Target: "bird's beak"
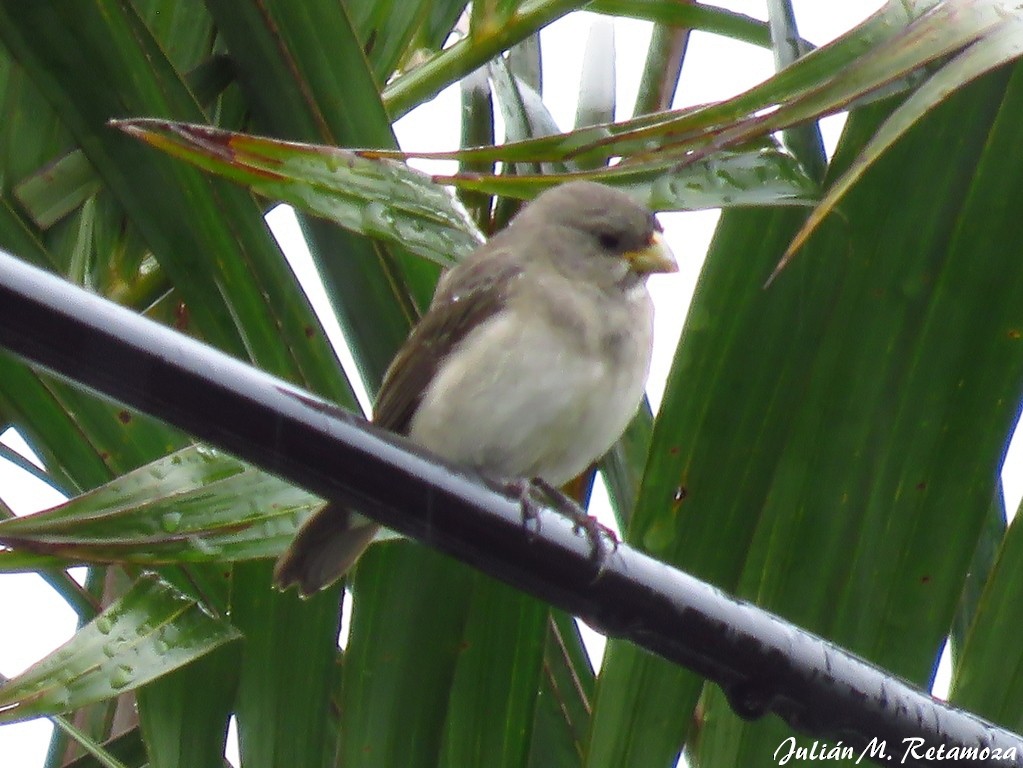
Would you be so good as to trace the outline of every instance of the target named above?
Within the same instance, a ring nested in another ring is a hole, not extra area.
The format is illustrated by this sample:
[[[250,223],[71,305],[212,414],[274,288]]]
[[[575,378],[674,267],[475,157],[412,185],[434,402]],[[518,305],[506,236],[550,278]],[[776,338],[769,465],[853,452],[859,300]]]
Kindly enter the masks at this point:
[[[632,270],[639,274],[662,273],[672,273],[678,271],[678,265],[672,252],[664,241],[663,236],[659,231],[653,231],[647,246],[638,250],[626,252],[623,256],[629,263]]]

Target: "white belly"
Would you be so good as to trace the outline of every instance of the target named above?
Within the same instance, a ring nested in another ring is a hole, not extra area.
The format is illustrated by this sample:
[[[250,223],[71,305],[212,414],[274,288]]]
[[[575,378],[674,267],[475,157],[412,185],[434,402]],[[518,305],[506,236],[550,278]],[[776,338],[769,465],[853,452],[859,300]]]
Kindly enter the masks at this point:
[[[427,390],[410,426],[410,436],[418,443],[444,457],[499,477],[539,477],[559,486],[577,475],[612,446],[634,415],[643,394],[649,366],[653,310],[644,286],[637,286],[631,305],[591,323],[567,323],[552,334],[550,318],[508,308],[469,334],[446,362]],[[610,330],[629,331],[629,343],[616,343]],[[599,335],[581,333],[582,327],[601,328]],[[557,313],[564,317],[572,308],[559,307]]]

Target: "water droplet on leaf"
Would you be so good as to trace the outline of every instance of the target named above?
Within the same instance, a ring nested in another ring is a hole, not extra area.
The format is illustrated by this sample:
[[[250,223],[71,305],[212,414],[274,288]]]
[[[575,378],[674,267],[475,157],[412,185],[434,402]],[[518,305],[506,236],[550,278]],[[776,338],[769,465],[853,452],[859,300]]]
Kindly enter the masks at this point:
[[[180,512],[174,511],[163,513],[160,519],[161,529],[168,533],[174,533],[179,529],[182,516]]]
[[[131,684],[134,680],[134,671],[131,666],[124,664],[120,664],[114,670],[110,678],[110,685],[116,689],[121,689]]]

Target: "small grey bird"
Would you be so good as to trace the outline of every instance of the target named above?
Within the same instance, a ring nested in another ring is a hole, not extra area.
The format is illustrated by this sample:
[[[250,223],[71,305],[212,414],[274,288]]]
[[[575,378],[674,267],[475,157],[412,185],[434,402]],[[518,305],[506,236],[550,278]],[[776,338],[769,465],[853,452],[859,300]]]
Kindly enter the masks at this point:
[[[374,423],[410,437],[414,442],[447,459],[500,479],[535,479],[556,487],[568,482],[605,453],[622,434],[641,402],[649,368],[652,346],[653,306],[646,285],[647,274],[678,270],[654,214],[622,192],[594,182],[574,181],[546,191],[521,211],[507,227],[441,278],[430,307],[399,351],[386,374],[375,406]],[[341,577],[376,535],[379,525],[338,504],[327,504],[305,523],[275,567],[275,583],[283,590],[296,583],[304,596],[313,593]]]

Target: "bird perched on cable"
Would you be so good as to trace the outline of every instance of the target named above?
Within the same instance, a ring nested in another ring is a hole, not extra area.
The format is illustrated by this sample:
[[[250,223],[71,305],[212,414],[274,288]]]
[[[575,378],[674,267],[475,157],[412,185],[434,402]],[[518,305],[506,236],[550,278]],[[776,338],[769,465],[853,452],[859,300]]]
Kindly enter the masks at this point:
[[[547,190],[523,209],[504,230],[442,276],[430,307],[397,354],[385,376],[374,410],[374,423],[401,434],[446,459],[472,467],[496,479],[536,479],[553,487],[566,483],[603,455],[623,433],[642,399],[651,359],[653,307],[645,282],[649,273],[677,271],[677,264],[662,238],[660,225],[651,212],[624,193],[595,182],[575,181]],[[369,544],[380,526],[352,510],[332,502],[309,518],[275,566],[275,582],[282,590],[295,584],[307,596],[340,578]]]

